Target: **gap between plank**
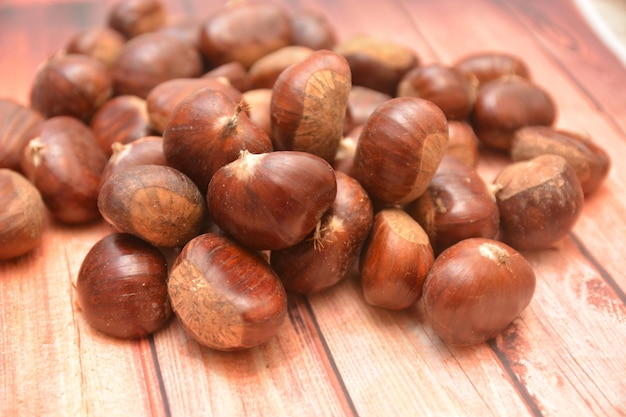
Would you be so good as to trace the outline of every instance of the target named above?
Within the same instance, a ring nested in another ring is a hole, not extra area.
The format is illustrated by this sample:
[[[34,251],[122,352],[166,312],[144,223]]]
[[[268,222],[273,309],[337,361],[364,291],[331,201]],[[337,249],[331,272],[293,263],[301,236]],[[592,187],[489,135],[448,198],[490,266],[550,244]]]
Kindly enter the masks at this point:
[[[159,387],[159,391],[161,395],[163,408],[166,417],[172,417],[171,410],[163,377],[160,366],[158,355],[154,338],[154,334],[149,334],[148,339],[152,358],[155,368],[155,370]]]

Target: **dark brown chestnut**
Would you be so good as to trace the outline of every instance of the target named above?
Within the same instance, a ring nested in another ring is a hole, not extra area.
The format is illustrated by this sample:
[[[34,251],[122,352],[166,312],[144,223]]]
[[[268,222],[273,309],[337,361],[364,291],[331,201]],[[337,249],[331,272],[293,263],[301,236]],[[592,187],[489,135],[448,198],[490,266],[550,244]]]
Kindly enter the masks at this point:
[[[457,158],[469,166],[473,167],[477,167],[480,155],[479,150],[479,142],[471,125],[467,121],[453,120],[448,120],[448,126],[449,136],[448,145],[446,150],[446,154],[453,156]]]
[[[207,233],[198,236],[185,245],[173,264],[168,281],[168,290],[174,311],[185,331],[200,344],[218,350],[229,351],[246,349],[263,344],[277,334],[287,315],[287,298],[285,290],[279,278],[261,255],[246,248],[219,234]]]
[[[142,165],[167,165],[163,151],[163,139],[159,136],[147,136],[136,140],[127,144],[115,143],[112,146],[112,153],[101,174],[100,184],[103,184],[110,176],[116,172],[131,166]]]
[[[574,169],[562,156],[547,154],[529,160],[514,163],[503,169],[494,181],[497,190],[495,194],[500,214],[501,239],[518,250],[534,250],[554,247],[568,234],[582,213],[584,198],[583,190]]]
[[[451,156],[444,156],[425,193],[416,200],[410,203],[405,209],[425,230],[436,254],[459,241],[472,237],[496,238],[499,228],[499,214],[497,205],[492,191],[474,168],[470,167],[455,157]]]
[[[108,68],[112,67],[125,43],[126,39],[120,32],[108,27],[91,27],[82,30],[71,37],[67,43],[66,48],[67,53],[72,54],[81,54],[88,55],[99,60]]]
[[[277,78],[285,69],[293,64],[297,64],[311,55],[313,49],[307,47],[295,45],[288,45],[267,54],[261,57],[253,63],[248,72],[250,81],[250,88],[272,88]]]
[[[168,164],[184,173],[194,181],[204,195],[208,184],[217,169],[239,158],[242,149],[256,154],[273,151],[272,142],[265,132],[245,115],[246,102],[234,102],[222,92],[209,88],[203,88],[192,93],[180,101],[173,111],[163,134],[165,158]]]
[[[5,98],[0,98],[0,168],[5,168],[20,172],[20,156],[24,147],[31,136],[32,131],[45,119],[40,113],[17,102],[11,99]]]
[[[470,78],[475,78],[480,86],[497,78],[513,76],[519,76],[529,80],[531,79],[531,73],[527,64],[523,59],[508,52],[494,51],[483,51],[468,54],[460,58],[453,66]]]
[[[192,45],[175,37],[157,32],[149,32],[135,37],[126,42],[111,70],[114,89],[118,95],[135,95],[145,99],[151,90],[160,83],[175,78],[191,78],[201,76],[204,66],[199,51]]]
[[[590,194],[600,186],[608,174],[612,162],[607,152],[587,135],[575,132],[543,126],[528,126],[515,131],[511,152],[511,157],[514,162],[531,159],[544,154],[555,154],[564,157],[575,170],[585,195]]]
[[[155,31],[164,25],[166,21],[166,12],[164,4],[159,0],[120,0],[111,6],[108,12],[107,22],[110,27],[130,38],[149,32]]]
[[[33,133],[21,156],[20,164],[22,172],[39,190],[48,209],[55,218],[65,223],[77,224],[94,220],[100,217],[97,204],[100,175],[108,159],[100,148],[90,129],[77,119],[67,116],[56,116],[41,123]]]
[[[215,223],[233,238],[248,247],[259,250],[273,250],[286,248],[300,243],[312,231],[336,199],[337,185],[334,169],[323,159],[310,153],[295,151],[277,151],[261,154],[253,154],[243,150],[239,158],[216,171],[209,184],[207,195],[209,211]]]
[[[425,191],[447,148],[448,136],[448,129],[445,115],[434,103],[417,97],[400,97],[389,100],[378,107],[369,118],[360,135],[354,158],[353,175],[375,199],[392,204],[403,204],[415,200]]]
[[[159,330],[164,327],[171,315],[172,311],[167,289],[167,278],[168,270],[166,260],[159,250],[138,238],[128,234],[115,233],[104,237],[94,244],[85,257],[79,270],[76,285],[78,304],[86,321],[94,328],[103,333],[112,337],[128,339],[144,337]]]
[[[377,107],[392,98],[390,95],[373,89],[357,85],[353,85],[349,94],[348,107],[352,120],[353,125],[356,126],[364,125]]]
[[[329,20],[326,14],[316,10],[308,9],[300,9],[291,13],[292,39],[293,44],[307,47],[316,50],[326,49],[331,50],[336,46],[338,38],[335,28]]]
[[[227,79],[232,87],[236,88],[239,92],[244,92],[250,89],[250,78],[247,70],[239,61],[233,61],[218,66],[205,73],[203,77],[219,78],[221,77]]]
[[[519,76],[510,76],[496,79],[482,86],[478,91],[471,119],[476,135],[482,143],[495,149],[509,151],[511,146],[513,135],[516,130],[525,126],[536,125],[550,126],[555,122],[557,110],[556,104],[551,95],[543,88]]]
[[[299,63],[291,65],[281,73],[274,84],[271,111],[272,141],[276,150],[291,150],[309,152],[332,162],[343,134],[344,122],[351,85],[350,69],[345,58],[331,51],[321,50],[312,53]]]
[[[471,345],[484,342],[494,337],[506,328],[528,305],[535,292],[536,277],[532,267],[522,255],[506,244],[491,239],[471,238],[462,241],[452,246],[439,255],[432,266],[424,284],[423,295],[424,308],[426,317],[436,334],[446,343],[456,345]]]
[[[113,93],[111,74],[101,61],[91,56],[79,54],[68,54],[60,52],[45,60],[37,69],[30,93],[31,107],[49,118],[54,116],[65,115],[75,117],[82,120],[86,120],[101,106],[109,99]]]
[[[367,303],[374,306],[394,310],[404,309],[413,305],[421,296],[424,281],[434,261],[434,254],[428,236],[421,226],[403,210],[396,208],[385,208],[376,214],[373,225],[360,257],[359,268],[361,286]]]
[[[168,166],[158,165],[137,165],[120,170],[109,177],[101,186],[97,204],[103,218],[118,231],[132,234],[157,247],[181,247],[188,241],[200,233],[204,221],[205,207],[203,197],[193,182],[179,171]]]
[[[12,259],[30,252],[40,244],[46,223],[47,210],[40,194],[36,187],[31,183],[20,173],[9,169],[0,168],[0,260]]]
[[[201,50],[204,55],[212,65],[216,66],[234,61],[240,62],[245,68],[249,68],[255,61],[269,53],[290,44],[292,36],[292,27],[288,12],[284,6],[268,1],[256,1],[252,2],[229,2],[225,4],[209,17],[202,26],[200,42]]]
[[[373,221],[373,207],[369,197],[358,181],[341,172],[336,172],[337,186],[337,194],[333,205],[324,215],[312,234],[299,244],[285,249],[272,251],[270,257],[271,264],[288,291],[307,294],[318,292],[333,286],[345,278],[357,264],[362,246],[370,231]]]

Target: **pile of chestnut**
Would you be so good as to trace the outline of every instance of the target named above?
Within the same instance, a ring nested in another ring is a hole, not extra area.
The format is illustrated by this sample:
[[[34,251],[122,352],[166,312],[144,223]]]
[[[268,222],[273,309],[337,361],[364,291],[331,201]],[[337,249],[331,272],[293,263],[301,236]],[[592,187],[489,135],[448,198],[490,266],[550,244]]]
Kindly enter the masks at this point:
[[[609,172],[609,156],[586,135],[554,128],[557,110],[551,95],[533,81],[527,64],[517,56],[500,52],[473,52],[450,65],[421,63],[414,50],[394,42],[359,34],[340,41],[325,15],[309,10],[291,10],[266,0],[228,2],[205,19],[170,19],[159,0],[123,0],[110,8],[106,24],[79,32],[36,70],[28,107],[4,98],[0,103],[0,259],[23,255],[39,245],[48,213],[59,223],[83,224],[104,218],[113,231],[94,245],[83,260],[76,282],[77,299],[84,317],[95,328],[116,338],[138,338],[161,329],[174,313],[185,330],[202,345],[221,350],[245,349],[262,344],[277,333],[287,314],[287,293],[310,294],[327,290],[356,272],[366,301],[375,308],[403,310],[423,301],[427,321],[446,344],[476,344],[494,337],[515,319],[534,297],[536,273],[519,251],[550,249],[566,236],[581,214],[585,196],[597,189]],[[475,169],[483,147],[510,156],[510,163],[488,184]]]

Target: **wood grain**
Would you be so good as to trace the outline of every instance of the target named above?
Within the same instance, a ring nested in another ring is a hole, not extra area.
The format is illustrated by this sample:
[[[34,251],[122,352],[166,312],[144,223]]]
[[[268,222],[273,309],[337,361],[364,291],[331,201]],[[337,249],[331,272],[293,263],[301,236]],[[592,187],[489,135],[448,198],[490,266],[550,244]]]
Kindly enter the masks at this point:
[[[451,63],[468,53],[483,50],[512,51],[527,60],[536,82],[550,91],[559,107],[557,126],[588,132],[599,144],[610,150],[614,163],[605,185],[586,200],[583,216],[558,249],[525,254],[537,272],[537,291],[531,304],[507,330],[488,343],[465,348],[444,345],[425,323],[422,304],[395,313],[366,305],[356,274],[330,290],[309,297],[289,296],[289,317],[277,336],[264,345],[244,352],[222,353],[198,346],[173,319],[165,329],[143,340],[121,341],[105,337],[89,327],[76,304],[73,286],[84,255],[97,240],[111,231],[103,222],[74,228],[50,221],[41,246],[18,260],[0,262],[0,416],[369,416],[626,416],[626,275],[623,271],[626,249],[622,214],[626,208],[626,169],[618,158],[626,153],[626,88],[626,68],[595,35],[571,0],[474,0],[470,3],[459,0],[392,0],[375,5],[355,0],[281,0],[289,9],[310,8],[324,12],[344,39],[358,32],[397,41],[414,48],[423,63],[436,62]],[[63,0],[0,1],[0,95],[28,104],[29,87],[39,62],[63,47],[68,38],[81,28],[105,24],[107,10],[114,1]],[[192,14],[204,19],[222,2],[165,1],[172,15]],[[484,151],[478,170],[489,182],[508,161],[505,155]]]

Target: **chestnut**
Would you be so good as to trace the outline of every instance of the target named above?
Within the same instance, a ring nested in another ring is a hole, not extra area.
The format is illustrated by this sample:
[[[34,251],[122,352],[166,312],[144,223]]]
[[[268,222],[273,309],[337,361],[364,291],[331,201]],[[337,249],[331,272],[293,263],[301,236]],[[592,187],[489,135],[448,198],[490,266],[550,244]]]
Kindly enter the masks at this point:
[[[408,47],[396,42],[362,34],[358,34],[339,42],[333,50],[339,54],[345,57],[349,64],[351,71],[353,84],[370,88],[392,96],[396,95],[398,84],[403,76],[410,70],[419,65],[419,59],[414,51]]]
[[[334,170],[324,159],[310,153],[295,151],[277,151],[261,154],[254,154],[243,150],[239,158],[216,171],[208,186],[207,199],[209,211],[215,224],[241,244],[256,250],[276,250],[296,245],[306,238],[335,200],[337,189],[337,183]]]
[[[410,96],[419,97],[431,101],[441,108],[448,120],[458,120],[465,119],[470,113],[473,107],[476,96],[476,88],[465,75],[455,68],[437,63],[413,68],[406,73],[399,82],[397,90],[397,96]]]
[[[41,113],[47,118],[62,115],[72,116],[85,121],[112,96],[113,92],[111,75],[103,63],[99,60],[91,56],[79,54],[68,54],[61,52],[55,54],[42,63],[37,69],[30,93],[31,107]]]
[[[16,171],[20,171],[20,156],[25,145],[31,137],[31,132],[45,119],[39,112],[25,106],[12,99],[4,98],[0,98],[0,168],[7,168]]]
[[[138,139],[155,133],[148,112],[146,100],[137,96],[131,95],[120,95],[109,100],[95,112],[89,123],[91,129],[100,147],[107,156],[110,156],[112,152],[112,144],[117,143],[126,144]]]
[[[396,208],[385,208],[377,213],[369,236],[361,254],[359,264],[360,282],[366,302],[371,305],[392,310],[398,310],[407,308],[414,304],[421,296],[424,281],[434,261],[434,254],[428,236],[421,226],[403,210]]]
[[[514,249],[503,243],[495,240],[482,238],[471,238],[463,240],[448,248],[436,258],[426,278],[423,289],[423,300],[426,319],[438,336],[446,343],[454,345],[472,345],[484,342],[494,337],[506,328],[528,305],[535,292],[536,277],[532,267],[526,259]]]
[[[276,150],[291,150],[309,152],[332,162],[343,134],[344,122],[351,85],[350,69],[345,58],[331,51],[321,50],[313,52],[300,62],[289,66],[279,75],[274,84],[271,105],[271,113],[272,141]]]
[[[145,99],[151,90],[160,83],[175,78],[190,78],[197,77],[202,74],[204,65],[199,51],[192,45],[175,37],[157,32],[150,32],[136,36],[126,42],[111,70],[113,86],[118,95],[135,95]]]
[[[417,97],[399,97],[387,101],[378,107],[369,118],[360,135],[354,158],[353,175],[374,198],[390,204],[405,204],[418,198],[426,189],[446,150],[448,139],[448,129],[445,115],[434,103]]]
[[[528,80],[531,80],[531,72],[526,62],[521,58],[508,52],[496,51],[482,51],[468,54],[462,57],[455,62],[453,66],[458,70],[469,78],[473,78],[478,82],[478,86],[482,86],[490,81],[503,77],[516,76],[522,77]]]
[[[163,134],[164,153],[168,164],[184,173],[193,180],[202,193],[206,193],[208,183],[218,169],[238,158],[242,149],[254,153],[265,153],[273,150],[272,143],[266,133],[246,116],[247,103],[243,101],[238,103],[233,102],[225,93],[207,87],[195,91],[182,99],[172,112]]]
[[[209,17],[201,27],[200,43],[201,51],[212,65],[216,66],[238,60],[245,68],[250,68],[255,61],[271,52],[291,44],[292,28],[288,12],[284,6],[268,1],[256,1],[252,2],[229,2],[225,4]]]
[[[351,129],[341,140],[332,165],[334,170],[343,172],[353,177],[354,156],[355,156],[359,138],[363,128],[363,125],[358,125]]]
[[[261,57],[251,65],[248,72],[250,83],[250,88],[256,89],[261,88],[272,88],[279,75],[289,66],[300,62],[312,54],[313,49],[307,47],[295,45],[288,45],[267,54]]]
[[[306,294],[319,292],[336,284],[345,278],[357,264],[361,249],[373,223],[373,207],[370,199],[363,187],[353,178],[341,172],[336,172],[337,194],[334,203],[324,215],[316,227],[312,235],[297,245],[285,249],[272,251],[270,257],[270,263],[288,291]]]
[[[113,173],[131,166],[142,165],[167,165],[163,151],[163,139],[159,136],[147,136],[125,144],[116,142],[112,146],[112,153],[101,174],[100,181],[102,185]]]
[[[308,9],[299,9],[292,12],[290,16],[292,29],[292,41],[294,45],[304,46],[314,50],[326,49],[331,50],[336,46],[338,37],[336,30],[325,14],[316,10]]]
[[[57,116],[46,120],[40,124],[23,150],[20,161],[21,171],[39,190],[48,209],[57,220],[71,224],[79,224],[95,220],[100,217],[97,204],[100,175],[107,161],[106,155],[100,148],[90,129],[79,120],[68,116]]]
[[[168,270],[166,260],[158,249],[134,236],[122,233],[114,233],[104,237],[95,243],[84,258],[79,270],[75,288],[79,306],[85,319],[92,327],[109,336],[127,339],[140,338],[155,332],[164,327],[171,315],[172,311],[167,289],[167,278]]]
[[[260,89],[251,89],[242,93],[242,97],[248,106],[248,116],[252,122],[262,129],[268,136],[271,140],[272,131],[271,126],[271,119],[270,112],[272,96],[272,89],[268,88],[262,88]]]
[[[511,146],[513,135],[516,130],[525,126],[536,125],[551,126],[555,121],[557,109],[556,104],[550,94],[543,88],[519,76],[511,76],[496,79],[482,86],[478,91],[471,119],[476,135],[482,143],[492,148],[509,152]]]
[[[164,4],[159,0],[118,0],[118,2],[112,5],[109,10],[107,20],[108,26],[118,31],[123,34],[128,38],[132,38],[141,34],[154,31],[158,29],[164,25],[166,21],[166,12]]]
[[[234,61],[217,66],[206,73],[201,77],[222,78],[226,78],[232,87],[236,88],[239,92],[244,92],[250,89],[250,78],[247,70],[239,61]]]
[[[112,67],[125,43],[126,39],[121,33],[109,27],[91,27],[82,30],[71,37],[67,43],[66,48],[67,53],[72,54],[82,54],[90,56],[99,60],[108,68]]]
[[[287,295],[279,278],[261,255],[238,244],[221,234],[207,233],[196,237],[186,244],[172,266],[168,283],[168,290],[173,309],[183,328],[193,339],[202,345],[218,350],[227,351],[246,349],[260,345],[275,336],[284,322],[287,315]]]
[[[446,150],[446,154],[457,158],[469,166],[473,167],[477,167],[479,160],[479,141],[470,123],[458,120],[448,120],[448,128],[449,136],[448,145]]]
[[[23,255],[31,251],[40,244],[45,227],[47,211],[41,195],[35,186],[26,179],[21,173],[5,168],[0,168],[0,260],[12,259]]]
[[[350,91],[348,102],[348,108],[352,119],[353,127],[357,126],[364,125],[377,107],[392,98],[390,95],[373,89],[357,85],[353,85]]]
[[[181,247],[200,232],[204,219],[205,207],[202,195],[192,181],[176,169],[161,165],[137,165],[120,170],[112,175],[101,185],[97,203],[101,214],[107,222],[120,232],[132,234],[157,247]]]
[[[496,238],[499,228],[499,213],[495,198],[491,190],[476,170],[453,156],[444,156],[425,193],[416,200],[410,203],[405,209],[425,230],[436,254],[459,241],[472,237]]]
[[[608,153],[588,136],[581,133],[543,126],[528,126],[515,131],[511,151],[511,159],[516,162],[533,158],[545,154],[556,154],[564,157],[575,170],[585,195],[590,194],[600,186],[608,174],[611,163]]]
[[[513,163],[502,170],[493,182],[497,190],[495,194],[500,216],[502,240],[518,250],[535,250],[553,247],[568,234],[582,213],[584,198],[583,190],[573,167],[560,155],[546,154],[529,160]]]

